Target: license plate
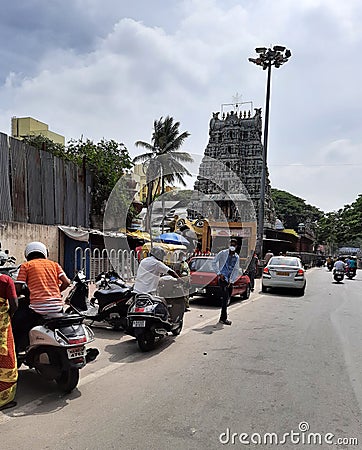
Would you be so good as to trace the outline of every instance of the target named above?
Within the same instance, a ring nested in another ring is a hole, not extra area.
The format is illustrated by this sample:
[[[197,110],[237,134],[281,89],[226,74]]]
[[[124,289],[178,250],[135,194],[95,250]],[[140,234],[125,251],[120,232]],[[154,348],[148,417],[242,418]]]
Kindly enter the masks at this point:
[[[289,276],[289,272],[276,272],[276,275],[279,276]]]
[[[146,321],[144,320],[134,320],[133,323],[133,327],[145,327],[146,323]]]
[[[86,350],[84,346],[82,347],[78,347],[67,349],[68,358],[71,359],[83,357],[87,356],[86,355]]]

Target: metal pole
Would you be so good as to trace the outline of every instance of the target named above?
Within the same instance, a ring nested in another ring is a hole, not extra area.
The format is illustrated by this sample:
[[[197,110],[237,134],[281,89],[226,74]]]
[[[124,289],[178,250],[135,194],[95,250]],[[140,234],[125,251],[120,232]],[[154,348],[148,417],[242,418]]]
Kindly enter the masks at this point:
[[[263,144],[263,150],[262,171],[261,175],[260,196],[258,216],[258,229],[257,252],[262,260],[263,258],[263,245],[264,227],[265,205],[266,178],[267,164],[267,155],[268,137],[269,115],[270,94],[271,80],[271,69],[272,65],[271,62],[268,64],[267,75],[266,100],[265,111],[264,133]]]
[[[161,193],[162,211],[162,235],[164,232],[164,228],[165,210],[165,204],[164,193],[165,187],[164,182],[163,169],[162,162],[160,166],[161,178]]]

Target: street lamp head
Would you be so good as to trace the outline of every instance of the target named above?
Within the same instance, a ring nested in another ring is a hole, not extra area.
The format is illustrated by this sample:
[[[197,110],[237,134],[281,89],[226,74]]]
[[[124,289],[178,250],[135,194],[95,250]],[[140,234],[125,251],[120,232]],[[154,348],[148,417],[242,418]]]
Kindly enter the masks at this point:
[[[255,50],[257,54],[257,58],[248,58],[249,61],[255,64],[261,66],[265,70],[272,66],[278,68],[286,62],[291,55],[291,51],[285,47],[280,45],[276,45],[272,48],[258,47]]]

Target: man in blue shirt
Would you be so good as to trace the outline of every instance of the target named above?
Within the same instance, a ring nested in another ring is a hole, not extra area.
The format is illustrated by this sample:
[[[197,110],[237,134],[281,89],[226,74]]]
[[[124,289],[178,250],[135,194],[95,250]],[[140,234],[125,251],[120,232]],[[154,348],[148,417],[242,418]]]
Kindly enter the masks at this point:
[[[227,307],[233,288],[233,284],[239,276],[239,257],[236,252],[237,240],[232,237],[229,248],[221,251],[216,255],[212,263],[214,269],[218,276],[218,283],[220,288],[221,306],[221,311],[220,322],[226,325],[231,325],[231,321],[227,319]]]

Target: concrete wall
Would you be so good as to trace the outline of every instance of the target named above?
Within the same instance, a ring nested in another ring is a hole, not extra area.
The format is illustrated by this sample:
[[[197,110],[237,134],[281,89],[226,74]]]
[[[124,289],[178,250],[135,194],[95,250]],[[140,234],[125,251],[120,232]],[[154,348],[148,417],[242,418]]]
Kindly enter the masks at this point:
[[[24,253],[25,246],[32,241],[41,241],[46,245],[49,251],[49,258],[63,264],[63,246],[60,241],[63,237],[60,232],[57,226],[40,225],[15,222],[0,222],[0,240],[3,250],[8,249],[10,255],[16,257],[17,263],[21,263],[25,260]]]

